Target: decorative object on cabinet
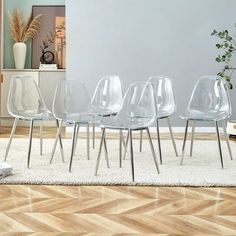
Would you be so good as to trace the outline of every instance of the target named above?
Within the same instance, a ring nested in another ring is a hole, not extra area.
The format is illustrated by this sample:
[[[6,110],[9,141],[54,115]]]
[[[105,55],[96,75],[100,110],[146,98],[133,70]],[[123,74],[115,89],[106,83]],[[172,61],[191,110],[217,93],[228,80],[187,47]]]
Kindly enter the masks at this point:
[[[33,6],[33,16],[40,14],[43,14],[43,18],[42,23],[40,35],[37,39],[33,40],[32,59],[32,68],[39,68],[40,63],[43,64],[57,64],[59,69],[66,68],[66,48],[65,19],[65,6],[45,6],[39,5],[41,6]]]
[[[24,69],[27,48],[25,42],[30,39],[35,39],[38,34],[41,23],[42,14],[39,14],[34,17],[30,16],[27,21],[25,25],[22,14],[20,10],[19,9],[15,9],[13,13],[8,12],[8,20],[10,29],[10,33],[11,37],[15,42],[13,46],[13,51],[16,69]]]

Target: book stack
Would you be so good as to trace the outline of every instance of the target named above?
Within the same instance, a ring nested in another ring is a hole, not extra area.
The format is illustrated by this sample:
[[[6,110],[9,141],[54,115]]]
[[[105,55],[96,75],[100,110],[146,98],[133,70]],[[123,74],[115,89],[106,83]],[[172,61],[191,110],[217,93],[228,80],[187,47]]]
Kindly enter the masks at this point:
[[[13,170],[12,166],[8,165],[10,164],[4,163],[0,163],[0,179],[12,174],[12,170]]]
[[[42,70],[57,70],[58,69],[57,64],[40,64],[39,69]]]

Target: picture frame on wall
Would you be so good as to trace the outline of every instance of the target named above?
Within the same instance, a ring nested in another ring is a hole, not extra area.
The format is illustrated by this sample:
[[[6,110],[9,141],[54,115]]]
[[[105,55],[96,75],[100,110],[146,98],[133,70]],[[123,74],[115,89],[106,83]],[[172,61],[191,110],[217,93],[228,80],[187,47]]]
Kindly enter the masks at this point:
[[[50,64],[57,65],[56,67],[60,69],[66,69],[66,28],[65,30],[66,25],[65,6],[63,5],[32,5],[32,14],[34,18],[37,15],[42,14],[42,21],[38,37],[35,38],[32,43],[32,68],[37,70],[40,66],[40,64]]]

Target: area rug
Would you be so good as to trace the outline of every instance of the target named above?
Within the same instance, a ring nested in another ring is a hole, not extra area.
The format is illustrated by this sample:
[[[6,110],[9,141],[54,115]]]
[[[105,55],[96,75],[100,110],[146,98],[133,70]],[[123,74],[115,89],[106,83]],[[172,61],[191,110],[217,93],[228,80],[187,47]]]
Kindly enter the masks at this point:
[[[43,152],[43,156],[39,156],[39,139],[34,139],[32,146],[31,165],[30,169],[26,169],[28,141],[27,139],[14,139],[8,157],[7,162],[13,166],[13,174],[0,180],[0,184],[46,184],[69,185],[142,185],[165,186],[236,186],[236,145],[233,141],[231,144],[234,160],[230,160],[226,144],[222,141],[222,148],[225,168],[221,169],[217,142],[200,140],[194,142],[194,149],[192,158],[188,156],[189,150],[189,142],[187,142],[186,151],[186,156],[184,161],[184,165],[179,165],[180,161],[180,157],[175,156],[172,144],[170,140],[162,140],[163,165],[160,165],[160,174],[157,174],[154,164],[149,145],[148,140],[143,140],[143,152],[139,153],[139,140],[134,140],[135,181],[136,182],[132,182],[131,173],[130,157],[127,153],[127,157],[122,164],[122,168],[119,168],[119,140],[107,140],[109,156],[111,168],[107,168],[103,152],[99,169],[98,176],[94,176],[96,160],[98,152],[99,140],[96,140],[96,149],[91,148],[90,160],[87,160],[86,151],[86,140],[82,139],[78,141],[77,151],[74,159],[71,173],[68,172],[71,143],[70,139],[63,140],[64,148],[66,159],[65,163],[62,163],[59,149],[57,149],[52,164],[49,164],[50,154],[54,140],[50,139],[44,140]],[[0,148],[1,152],[0,161],[4,160],[4,153],[8,139],[0,139]],[[159,161],[157,141],[153,140],[157,156]],[[182,142],[177,140],[176,142],[180,154]]]

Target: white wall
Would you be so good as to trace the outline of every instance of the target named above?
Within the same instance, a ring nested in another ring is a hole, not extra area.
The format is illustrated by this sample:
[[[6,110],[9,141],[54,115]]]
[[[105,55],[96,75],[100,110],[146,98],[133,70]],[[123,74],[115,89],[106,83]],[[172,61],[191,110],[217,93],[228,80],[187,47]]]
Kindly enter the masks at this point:
[[[210,35],[213,29],[226,29],[233,28],[235,21],[236,0],[66,0],[67,26],[67,78],[78,78],[88,86],[91,95],[100,77],[107,74],[118,74],[124,81],[126,87],[132,82],[145,80],[151,75],[169,75],[174,77],[178,106],[178,115],[183,112],[187,104],[193,85],[199,76],[209,74],[216,74],[220,67],[214,60],[218,52],[214,46],[218,39]],[[173,120],[176,126],[184,124],[177,118]],[[236,91],[231,94],[234,101],[236,98]],[[233,115],[236,119],[236,111]]]

